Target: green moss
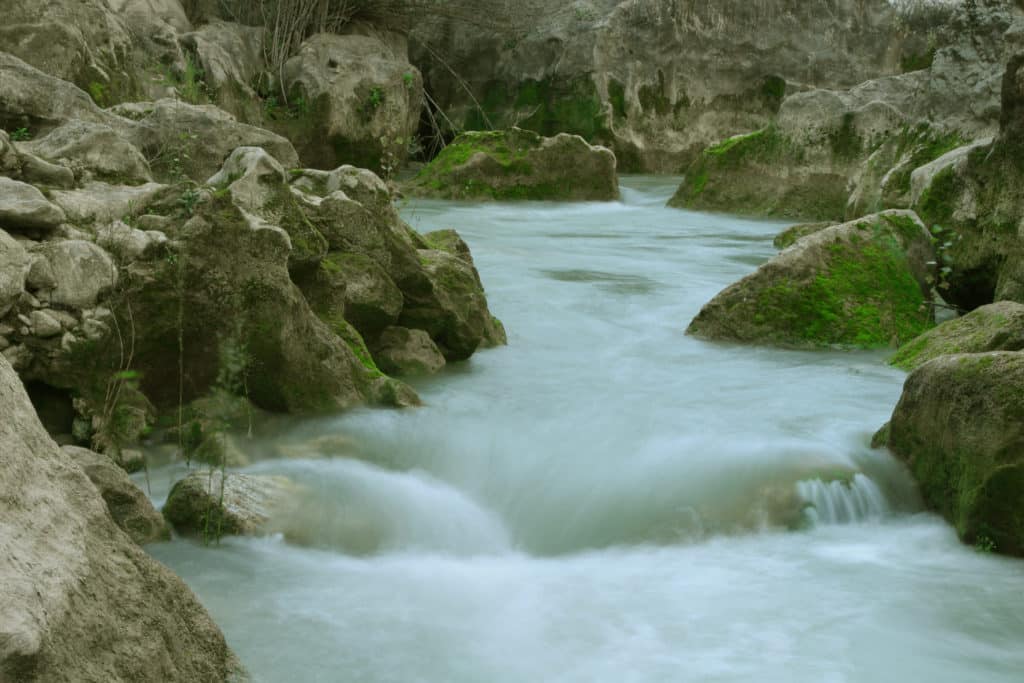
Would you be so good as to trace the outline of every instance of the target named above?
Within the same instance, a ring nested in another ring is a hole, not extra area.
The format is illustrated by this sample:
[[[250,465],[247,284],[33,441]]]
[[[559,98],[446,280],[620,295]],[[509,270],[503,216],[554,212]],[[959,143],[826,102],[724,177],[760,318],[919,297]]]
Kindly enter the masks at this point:
[[[380,377],[385,374],[379,369],[371,355],[363,338],[355,328],[343,318],[336,318],[324,320],[335,333],[343,340],[365,369],[369,372],[371,377]]]
[[[911,190],[911,175],[914,170],[931,162],[945,154],[964,145],[966,141],[959,132],[938,131],[926,123],[913,127],[905,127],[900,133],[897,143],[896,158],[906,160],[887,183],[903,194]]]
[[[922,52],[905,54],[901,58],[901,69],[903,73],[907,73],[927,69],[931,67],[933,63],[937,48],[933,47]]]
[[[760,293],[757,309],[789,338],[799,339],[813,346],[841,345],[863,348],[878,348],[914,338],[929,327],[930,319],[923,294],[909,270],[905,254],[892,237],[883,234],[872,237],[870,242],[858,248],[842,243],[832,245],[830,262],[827,272],[820,274],[809,283],[798,283],[784,279]]]
[[[660,116],[665,116],[672,112],[672,101],[665,95],[666,86],[663,72],[659,69],[657,73],[658,84],[644,85],[639,88],[638,97],[640,103],[645,112],[653,112]]]
[[[787,85],[785,79],[773,75],[764,77],[762,83],[760,93],[764,100],[776,108],[780,105],[785,96]]]
[[[850,160],[857,158],[864,148],[865,143],[857,131],[855,125],[855,116],[852,112],[848,112],[844,116],[840,127],[829,134],[829,143],[833,154],[837,159]]]
[[[954,168],[950,167],[939,172],[933,179],[931,183],[921,196],[918,205],[918,213],[928,225],[949,225],[952,221],[957,201],[960,194],[960,184]]]

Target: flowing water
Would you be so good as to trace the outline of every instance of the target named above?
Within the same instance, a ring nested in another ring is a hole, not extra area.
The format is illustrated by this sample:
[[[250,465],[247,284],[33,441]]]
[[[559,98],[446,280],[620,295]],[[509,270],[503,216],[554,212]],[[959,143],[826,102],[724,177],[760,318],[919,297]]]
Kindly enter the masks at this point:
[[[510,343],[416,384],[428,406],[412,411],[364,411],[282,427],[275,437],[279,457],[258,462],[249,471],[287,474],[307,488],[301,505],[281,522],[282,534],[260,539],[229,539],[213,549],[185,539],[149,548],[196,589],[257,681],[441,683],[754,681],[763,682],[1024,681],[1024,564],[964,548],[941,520],[922,512],[904,468],[867,443],[897,402],[904,374],[886,366],[884,353],[806,353],[707,343],[684,336],[684,328],[706,300],[774,254],[770,239],[783,225],[663,209],[675,185],[670,179],[626,178],[621,203],[485,205],[414,201],[403,212],[418,231],[456,227],[471,246],[493,309],[509,330]],[[154,497],[160,500],[176,471],[153,472]]]

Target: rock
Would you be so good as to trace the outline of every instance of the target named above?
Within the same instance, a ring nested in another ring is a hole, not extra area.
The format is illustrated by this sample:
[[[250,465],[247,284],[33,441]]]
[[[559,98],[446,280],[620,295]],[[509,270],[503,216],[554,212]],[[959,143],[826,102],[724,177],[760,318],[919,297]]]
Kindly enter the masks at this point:
[[[423,100],[421,74],[408,62],[405,38],[394,34],[382,37],[371,35],[337,35],[322,33],[310,37],[285,65],[282,73],[283,87],[296,118],[282,121],[290,139],[294,140],[304,165],[328,170],[346,163],[377,170],[386,166],[392,171],[407,159],[409,146],[418,129]]]
[[[50,312],[42,310],[31,311],[30,317],[32,334],[37,337],[44,338],[52,337],[61,334],[63,330],[61,324]]]
[[[30,259],[27,252],[20,244],[4,231],[0,229],[0,318],[6,315],[19,300],[26,285],[26,280],[30,267]]]
[[[41,245],[34,251],[46,259],[55,284],[50,295],[51,303],[80,309],[95,306],[100,295],[114,286],[118,279],[118,269],[108,254],[93,243],[76,240],[67,240],[56,242],[48,242]]]
[[[120,185],[138,185],[153,181],[148,163],[139,150],[109,126],[85,121],[73,120],[60,126],[44,136],[22,146],[33,154],[52,161],[67,160],[81,180],[97,179]]]
[[[550,138],[543,138],[535,133],[515,128],[507,131],[463,133],[451,143],[405,187],[412,195],[452,199],[541,200],[576,200],[609,201],[619,197],[615,155],[608,149],[589,145],[581,137],[563,134]]]
[[[73,171],[66,167],[48,162],[31,154],[23,152],[20,155],[21,161],[20,178],[31,184],[57,188],[69,189],[74,187],[75,179]]]
[[[104,225],[131,216],[168,192],[168,186],[153,183],[137,186],[115,186],[100,182],[91,182],[80,188],[73,190],[54,190],[50,193],[54,203],[64,211],[69,220],[86,229]],[[74,235],[69,233],[65,236],[76,239]],[[181,209],[180,203],[174,209]]]
[[[49,201],[41,192],[31,185],[0,176],[0,228],[12,232],[48,233],[65,221],[65,214],[60,208]]]
[[[932,183],[939,174],[949,169],[954,169],[954,172],[962,172],[974,150],[990,148],[993,142],[993,138],[989,137],[980,139],[952,150],[938,157],[934,160],[922,166],[915,168],[911,174],[911,183],[910,206],[918,205],[924,192]]]
[[[285,167],[293,168],[299,165],[298,155],[288,140],[267,130],[238,122],[229,113],[211,105],[190,105],[179,100],[163,99],[139,109],[137,124],[122,131],[122,135],[137,147],[149,158],[154,158],[153,170],[160,177],[176,180],[184,177],[202,183],[218,171],[228,156],[238,147],[260,147]]]
[[[124,75],[132,48],[131,35],[120,17],[110,9],[104,0],[57,0],[28,6],[20,3],[5,3],[5,22],[0,30],[0,46],[47,74],[73,83],[84,90],[105,93],[129,88]]]
[[[195,57],[203,73],[203,80],[211,94],[215,104],[245,122],[258,123],[262,114],[258,95],[251,86],[265,69],[263,47],[264,28],[255,26],[245,26],[235,23],[215,20],[198,27],[195,31],[181,36],[181,42]]]
[[[907,463],[918,482],[925,503],[952,523],[963,541],[1010,555],[1024,556],[1024,514],[1019,503],[1024,497],[1024,352],[994,352],[941,356],[922,365],[907,378],[900,401],[893,412],[887,444],[892,452]]]
[[[145,257],[161,247],[166,245],[168,241],[166,235],[158,231],[143,231],[131,227],[119,219],[107,225],[98,228],[96,232],[96,241],[98,245],[112,255],[120,262],[135,260]]]
[[[926,332],[901,348],[891,360],[891,364],[909,371],[941,355],[965,353],[978,353],[992,351],[1024,351],[1024,304],[1004,301],[980,307],[962,317],[947,321]]]
[[[425,331],[392,326],[384,329],[375,345],[374,358],[383,371],[389,374],[398,376],[409,375],[428,375],[438,373],[445,365],[444,357]]]
[[[0,672],[6,680],[22,682],[104,680],[226,681],[238,673],[238,665],[220,631],[187,586],[167,569],[147,555],[114,522],[107,506],[80,466],[59,449],[41,426],[18,378],[4,359],[0,361],[0,449],[4,454],[0,475],[0,533],[5,549],[0,555],[0,585],[4,585],[4,598],[0,603]]]
[[[243,450],[236,439],[231,435],[221,432],[217,432],[209,435],[205,438],[193,455],[194,459],[200,462],[206,463],[214,467],[244,467],[251,464],[251,459]]]
[[[780,250],[787,248],[800,239],[808,235],[813,234],[834,225],[832,222],[817,222],[819,223],[800,224],[792,226],[788,228],[776,236],[773,241],[773,246]]]
[[[798,348],[843,347],[875,348],[906,343],[934,324],[930,303],[933,253],[929,234],[914,213],[905,211],[888,211],[820,231],[802,239],[735,284],[722,291],[705,306],[689,326],[687,333],[707,340],[727,340]]]
[[[49,75],[7,52],[0,51],[0,125],[11,130],[23,127],[29,128],[33,133],[51,128],[72,119],[100,123],[108,123],[117,118],[100,109],[87,94],[67,81]]]
[[[223,474],[217,470],[206,472],[193,472],[173,486],[162,513],[178,532],[215,537],[222,535],[258,535],[279,509],[300,493],[297,486],[285,477],[252,475],[232,473]]]
[[[113,463],[108,457],[83,448],[72,446],[62,446],[61,451],[72,458],[83,470],[100,493],[115,523],[139,545],[170,539],[169,528],[161,515],[153,506],[144,492],[131,481],[124,469]]]
[[[427,331],[448,361],[464,360],[472,355],[485,339],[491,318],[483,291],[478,282],[474,268],[461,259],[442,251],[421,249],[418,254],[428,280],[427,286],[420,291],[406,292],[406,303],[399,319],[400,326]]]
[[[327,253],[328,242],[306,216],[307,211],[312,210],[314,206],[307,206],[302,193],[293,191],[285,181],[285,171],[276,160],[259,147],[239,147],[232,152],[219,172],[208,180],[206,184],[227,190],[237,206],[272,225],[280,227],[289,235],[292,248],[289,258],[289,267],[293,272],[315,268]]]
[[[370,258],[361,254],[349,254],[334,251],[325,260],[326,279],[344,284],[344,317],[365,337],[373,337],[386,327],[397,321],[404,305],[403,294],[380,265]],[[326,297],[313,295],[314,299],[322,300]]]

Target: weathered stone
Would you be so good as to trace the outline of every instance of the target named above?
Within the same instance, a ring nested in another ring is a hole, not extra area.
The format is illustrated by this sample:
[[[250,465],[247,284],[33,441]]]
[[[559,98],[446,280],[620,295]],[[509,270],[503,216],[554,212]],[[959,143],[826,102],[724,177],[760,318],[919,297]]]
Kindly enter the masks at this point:
[[[410,142],[417,131],[423,99],[421,74],[409,62],[404,38],[394,35],[383,37],[372,35],[335,35],[322,33],[310,37],[285,65],[282,73],[284,90],[292,107],[299,107],[296,121],[281,121],[306,166],[329,170],[345,163],[380,171],[385,166],[394,171],[406,159]]]
[[[796,242],[750,275],[722,291],[703,308],[686,332],[705,339],[724,340],[802,348],[841,346],[866,348],[896,346],[911,340],[933,324],[930,304],[934,254],[929,234],[915,214],[905,211],[889,211],[819,231]]]
[[[0,176],[0,229],[5,229],[11,232],[50,232],[65,220],[64,212],[52,203],[38,190],[33,186]]]
[[[1010,555],[1024,555],[1024,511],[1019,504],[1024,495],[1024,352],[994,352],[990,353],[940,356],[922,365],[909,376],[891,419],[887,446],[906,463],[917,480],[925,502],[954,525],[963,541]]]
[[[59,335],[63,331],[61,323],[48,311],[40,310],[35,310],[30,315],[32,335],[42,338],[47,338]]]
[[[965,353],[978,353],[992,351],[1018,351],[1024,349],[1024,305],[1013,302],[1004,301],[980,307],[962,317],[947,321],[926,332],[901,348],[891,360],[891,364],[909,371],[941,355]]]
[[[244,467],[251,464],[251,460],[247,453],[241,448],[236,438],[229,434],[222,432],[215,432],[207,436],[193,454],[193,458],[200,462],[206,463],[214,467]]]
[[[444,357],[425,331],[392,326],[383,330],[375,344],[374,358],[383,371],[389,374],[398,376],[409,375],[429,375],[440,371],[445,365]]]
[[[96,230],[96,243],[120,261],[128,261],[141,258],[167,244],[167,236],[159,231],[144,231],[133,228],[122,221],[117,220]]]
[[[28,254],[20,244],[4,231],[0,229],[0,318],[7,314],[18,301],[25,288],[31,262]]]
[[[44,136],[23,145],[31,153],[50,161],[67,160],[82,180],[98,179],[121,185],[134,185],[152,182],[153,178],[148,163],[139,150],[109,126],[85,121],[75,120],[64,124]]]
[[[63,210],[69,220],[83,227],[88,226],[105,225],[129,215],[134,211],[140,210],[156,198],[166,192],[166,186],[156,183],[133,186],[112,185],[101,182],[90,182],[81,188],[72,190],[54,190],[51,194],[54,203]]]
[[[215,624],[185,584],[167,569],[152,559],[117,527],[107,506],[80,466],[59,449],[41,426],[18,378],[7,363],[0,358],[0,451],[4,452],[0,486],[5,493],[0,499],[0,581],[5,595],[0,604],[0,676],[9,681],[68,683],[87,680],[230,681],[238,664]]]
[[[44,243],[35,250],[47,260],[56,285],[50,294],[51,303],[76,308],[87,308],[95,305],[100,294],[112,288],[118,280],[118,268],[107,253],[91,242],[69,240]]]
[[[74,446],[62,446],[61,451],[72,458],[83,470],[98,490],[104,501],[115,523],[139,545],[170,539],[170,535],[168,527],[162,516],[153,506],[146,495],[128,476],[125,470],[114,463],[108,456],[96,453],[87,449]]]
[[[203,80],[216,105],[246,122],[257,123],[262,113],[259,98],[252,86],[265,69],[263,48],[264,28],[256,26],[245,26],[235,23],[215,20],[198,27],[195,31],[181,36],[181,42],[195,57],[203,73]]]
[[[299,488],[286,477],[237,474],[212,470],[208,472],[193,472],[173,486],[163,510],[164,517],[180,532],[209,536],[232,535],[255,535],[260,533],[272,518],[275,512],[288,505],[290,499],[300,494]]]
[[[813,234],[834,225],[834,222],[817,222],[819,223],[800,224],[792,226],[788,228],[776,236],[773,241],[773,246],[781,250],[787,248],[800,239],[808,235]]]
[[[586,200],[605,201],[615,199],[619,196],[615,155],[605,148],[592,146],[578,136],[561,134],[551,138],[543,138],[535,133],[515,128],[508,131],[466,133],[459,136],[416,176],[405,188],[412,195],[454,199],[539,200]]]

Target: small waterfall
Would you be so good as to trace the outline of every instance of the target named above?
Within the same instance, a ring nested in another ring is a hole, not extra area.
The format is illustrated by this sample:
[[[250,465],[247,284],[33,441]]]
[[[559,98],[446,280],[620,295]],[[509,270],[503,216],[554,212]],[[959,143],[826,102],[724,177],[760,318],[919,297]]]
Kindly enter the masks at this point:
[[[867,476],[857,473],[848,481],[835,480],[827,482],[818,479],[797,481],[797,493],[806,504],[805,514],[813,524],[845,524],[880,519],[888,513],[889,507],[884,495],[879,487]]]

